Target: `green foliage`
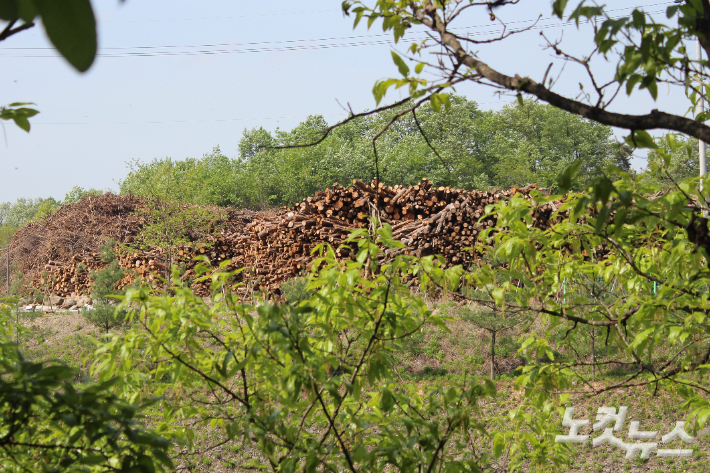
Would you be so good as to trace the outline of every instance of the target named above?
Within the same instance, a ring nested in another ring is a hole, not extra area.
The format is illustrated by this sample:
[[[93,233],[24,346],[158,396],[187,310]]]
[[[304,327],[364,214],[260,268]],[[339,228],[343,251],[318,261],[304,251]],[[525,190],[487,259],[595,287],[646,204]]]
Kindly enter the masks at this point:
[[[580,177],[575,183],[576,189],[580,190],[606,171],[609,166],[616,166],[629,171],[630,149],[614,142],[610,128],[586,120],[551,106],[542,105],[532,100],[525,100],[505,107],[500,113],[494,114],[489,126],[494,132],[487,154],[491,158],[485,163],[487,168],[494,170],[494,181],[497,186],[504,188],[536,183],[545,188],[553,187],[559,174],[575,160],[583,166]]]
[[[13,103],[0,109],[0,120],[13,120],[17,126],[27,132],[30,132],[30,124],[28,119],[39,113],[38,111],[24,106],[29,105],[34,105],[29,103]]]
[[[423,349],[423,353],[428,357],[442,361],[443,357],[442,346],[439,337],[438,333],[433,333],[430,337],[429,341],[426,344]]]
[[[74,203],[78,202],[82,199],[87,196],[93,196],[102,195],[103,191],[92,188],[88,189],[85,189],[79,186],[74,186],[70,191],[66,193],[61,203],[62,205]]]
[[[424,300],[412,295],[404,278],[428,274],[426,284],[457,285],[460,269],[443,269],[440,259],[399,256],[386,264],[377,263],[382,250],[375,244],[374,238],[386,246],[402,246],[392,240],[389,225],[369,237],[363,229],[353,233],[348,244],[358,247],[356,261],[339,261],[331,247],[319,246],[308,285],[314,296],[298,306],[265,304],[255,308],[238,302],[228,283],[234,274],[220,270],[203,273],[212,283],[213,295],[209,304],[181,285],[173,286],[174,295],[157,297],[144,288],[128,291],[124,304],[126,309],[137,303],[141,309],[130,312],[135,327],[106,345],[93,370],[102,379],[116,376],[122,380],[117,386],[118,392],[137,401],[144,396],[163,396],[152,417],[162,433],[186,442],[190,452],[197,433],[208,426],[216,432],[214,441],[259,452],[241,467],[267,468],[280,471],[388,471],[392,469],[400,471],[480,471],[490,460],[490,445],[477,403],[496,393],[492,383],[465,379],[460,385],[422,390],[418,384],[395,381],[392,356],[402,350],[402,341],[428,324],[446,331],[445,320],[428,308]],[[216,398],[221,402],[204,402]]]
[[[48,199],[44,199],[40,198],[34,199],[19,198],[14,204],[7,202],[0,203],[0,224],[14,227],[19,227],[33,220],[37,214],[41,205]],[[53,203],[54,199],[51,198],[50,205]]]
[[[37,199],[18,198],[15,203],[7,202],[0,203],[0,246],[4,246],[10,242],[15,232],[22,226],[32,221],[37,221],[46,217],[54,213],[61,205],[75,203],[88,195],[99,195],[104,192],[92,188],[87,190],[79,186],[74,186],[65,196],[62,201],[58,201],[51,197],[47,198],[35,198]]]
[[[144,164],[133,162],[129,163],[129,172],[125,179],[120,182],[121,193],[153,198],[158,197],[162,199],[194,204],[227,206],[238,204],[237,195],[240,191],[237,180],[239,163],[224,156],[217,146],[211,154],[206,154],[200,160],[189,158],[183,161],[177,161],[167,158]]]
[[[72,66],[81,72],[86,71],[93,62],[97,50],[96,33],[96,24],[90,0],[67,0],[60,3],[46,0],[3,0],[0,6],[0,19],[12,23],[21,20],[26,24],[32,24],[39,17],[46,33],[57,50]]]
[[[141,424],[142,412],[147,406],[125,402],[110,391],[117,380],[111,379],[93,385],[76,386],[77,371],[63,364],[28,362],[12,342],[15,331],[19,329],[8,309],[0,303],[0,373],[0,404],[3,408],[0,412],[2,428],[0,435],[0,470],[8,472],[86,472],[95,471],[148,472],[172,470],[173,464],[166,454],[169,444],[167,440]]]
[[[468,284],[488,288],[495,301],[477,300],[483,305],[535,312],[546,332],[524,341],[521,349],[530,362],[516,383],[542,403],[550,398],[550,390],[565,391],[573,379],[584,379],[589,375],[585,365],[573,356],[559,357],[559,352],[571,354],[580,346],[589,344],[590,330],[581,330],[581,326],[597,327],[600,345],[615,347],[606,351],[607,359],[629,368],[631,374],[618,385],[629,383],[646,386],[651,390],[678,389],[686,399],[685,407],[690,409],[693,428],[703,428],[710,413],[704,378],[708,364],[707,318],[710,277],[707,266],[710,244],[708,223],[702,214],[708,207],[690,196],[700,195],[699,178],[682,181],[662,195],[649,198],[658,188],[641,176],[635,179],[623,174],[615,182],[600,177],[585,193],[571,194],[556,213],[562,220],[547,230],[532,227],[530,208],[560,196],[535,195],[533,202],[517,197],[492,209],[499,215],[496,253],[509,261],[509,267],[494,269],[483,267],[473,273]],[[543,357],[550,362],[535,363]]]
[[[423,106],[417,113],[417,120],[438,155],[428,146],[411,114],[401,117],[377,140],[381,180],[390,184],[413,185],[426,176],[438,186],[473,188],[506,187],[536,183],[546,187],[552,186],[559,172],[576,158],[583,162],[584,181],[576,184],[578,188],[603,173],[609,165],[616,165],[628,170],[629,149],[614,142],[610,129],[548,106],[529,101],[516,102],[497,112],[481,111],[475,103],[458,96],[451,96],[447,110],[438,113],[430,106]],[[273,135],[263,129],[245,130],[239,147],[240,155],[235,161],[223,156],[218,148],[202,158],[174,161],[168,158],[143,164],[131,163],[131,173],[121,182],[121,193],[151,197],[158,189],[161,194],[186,203],[240,206],[256,209],[291,204],[338,182],[347,185],[355,178],[368,182],[375,176],[372,139],[393,116],[402,111],[402,107],[358,119],[337,128],[317,147],[278,149],[272,147],[309,143],[318,140],[328,125],[321,117],[311,117],[290,131],[277,130]]]
[[[19,228],[13,225],[0,224],[0,247],[3,247],[7,245],[11,242],[12,238],[16,231]]]
[[[292,304],[297,304],[312,297],[313,292],[308,289],[308,279],[304,277],[297,277],[288,280],[283,283],[280,288],[287,303]]]
[[[4,246],[10,243],[15,232],[22,226],[29,222],[43,217],[54,211],[58,207],[58,203],[51,197],[47,199],[40,198],[34,199],[19,198],[15,203],[6,202],[0,203],[0,246]]]
[[[650,151],[648,155],[648,166],[644,175],[644,179],[662,188],[674,187],[675,183],[698,175],[699,163],[698,140],[691,140],[681,135],[671,134],[656,140],[657,148]]]
[[[166,200],[155,198],[146,202],[146,206],[137,210],[136,214],[146,221],[131,246],[138,249],[152,249],[159,248],[164,255],[165,277],[166,281],[170,279],[173,260],[173,253],[176,246],[205,239],[209,234],[213,233],[219,221],[224,216],[216,209],[186,205],[178,201]]]
[[[230,166],[229,160],[221,155],[217,147],[213,154],[205,157],[201,164],[194,161],[174,163],[169,159],[162,161],[154,161],[149,165],[141,165],[137,162],[129,163],[130,174],[121,184],[122,191],[136,194],[147,198],[143,206],[136,211],[136,215],[144,220],[140,233],[130,246],[141,250],[159,248],[164,256],[165,280],[168,287],[172,269],[173,251],[176,246],[202,240],[215,230],[224,214],[220,209],[187,204],[199,199],[199,195],[209,199],[219,194],[209,183],[221,186],[230,181],[226,170],[223,166]]]
[[[468,291],[468,297],[480,300],[487,300],[489,305],[481,305],[462,307],[454,311],[457,316],[464,320],[472,323],[478,327],[485,330],[490,336],[490,345],[489,354],[491,362],[490,371],[491,380],[495,378],[496,356],[510,356],[513,343],[511,336],[499,338],[499,333],[508,331],[529,324],[531,318],[527,311],[516,309],[507,311],[506,302],[511,298],[503,294],[500,308],[493,302],[496,298],[500,298],[500,292],[496,291],[490,294],[483,291]],[[494,267],[489,266],[492,270]],[[496,279],[500,281],[500,277]]]
[[[116,284],[125,276],[125,272],[120,268],[119,263],[115,255],[114,248],[117,242],[109,241],[100,248],[100,256],[103,262],[107,264],[105,268],[95,271],[90,275],[93,285],[92,293],[93,309],[89,310],[84,308],[82,312],[83,317],[89,322],[107,333],[114,328],[125,324],[128,311],[116,307],[117,301],[116,296],[124,294],[125,290],[120,291],[116,289]]]
[[[97,51],[96,24],[90,0],[68,0],[60,2],[49,0],[0,0],[0,20],[10,23],[3,29],[0,41],[33,26],[38,17],[48,37],[58,52],[78,71],[85,72],[93,62]],[[23,130],[30,132],[29,119],[40,112],[27,106],[31,103],[13,103],[0,109],[0,120],[12,120]],[[13,28],[18,21],[22,21],[21,25]]]

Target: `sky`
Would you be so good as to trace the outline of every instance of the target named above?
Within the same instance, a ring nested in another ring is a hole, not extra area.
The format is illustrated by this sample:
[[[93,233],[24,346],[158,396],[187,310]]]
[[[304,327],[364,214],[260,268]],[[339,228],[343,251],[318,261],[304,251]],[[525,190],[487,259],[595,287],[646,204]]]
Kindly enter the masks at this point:
[[[269,130],[290,129],[310,115],[323,115],[330,124],[345,117],[344,104],[359,112],[376,106],[371,90],[376,80],[398,76],[389,51],[394,47],[401,52],[423,33],[410,31],[396,47],[376,23],[369,32],[364,24],[353,30],[352,19],[343,16],[339,0],[254,2],[205,0],[200,2],[181,0],[94,0],[93,4],[98,23],[99,56],[86,74],[77,73],[53,49],[39,26],[0,42],[0,103],[33,102],[41,113],[32,119],[30,134],[5,121],[0,139],[0,202],[26,197],[63,197],[73,186],[117,190],[119,181],[127,174],[126,162],[168,158],[200,157],[218,145],[225,156],[238,157],[238,144],[244,130],[261,127]],[[550,62],[554,62],[551,77],[561,73],[559,59],[542,48],[542,33],[577,55],[591,50],[589,27],[562,26],[551,18],[550,0],[522,0],[519,5],[498,9],[496,13],[512,29],[535,26],[498,44],[482,45],[476,49],[480,59],[502,72],[541,80]],[[631,113],[647,113],[653,108],[684,115],[689,105],[681,90],[661,90],[655,103],[644,90],[618,100],[611,109]],[[471,10],[456,21],[456,27],[477,39],[493,37],[500,28],[483,9]],[[459,87],[456,92],[478,102],[481,109],[499,109],[513,99],[497,96],[492,88],[472,84]],[[552,90],[574,96],[589,82],[581,69],[567,65]],[[609,8],[622,15],[638,5],[662,18],[670,1],[615,0]],[[613,67],[597,60],[592,63],[609,79],[613,76]],[[390,93],[386,99],[393,100],[401,96]],[[641,168],[643,160],[638,158],[634,165]]]

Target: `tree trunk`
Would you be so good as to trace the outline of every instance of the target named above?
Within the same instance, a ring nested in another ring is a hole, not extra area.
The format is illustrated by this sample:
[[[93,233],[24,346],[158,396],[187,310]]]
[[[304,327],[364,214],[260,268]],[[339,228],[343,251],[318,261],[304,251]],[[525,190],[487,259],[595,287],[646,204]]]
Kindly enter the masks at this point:
[[[591,339],[592,345],[592,368],[593,372],[592,379],[593,381],[595,378],[595,369],[596,365],[595,348],[595,339],[596,335],[595,330],[596,329],[592,328],[592,335]]]
[[[491,331],[491,347],[490,352],[491,356],[490,379],[493,381],[495,378],[495,349],[496,331]]]

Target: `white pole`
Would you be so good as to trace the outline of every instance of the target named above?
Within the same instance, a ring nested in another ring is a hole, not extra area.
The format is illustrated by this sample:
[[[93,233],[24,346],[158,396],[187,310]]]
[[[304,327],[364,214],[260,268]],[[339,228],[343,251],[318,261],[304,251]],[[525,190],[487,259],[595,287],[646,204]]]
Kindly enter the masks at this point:
[[[700,177],[704,177],[707,173],[706,154],[706,144],[703,140],[699,140],[699,157]],[[702,52],[699,40],[696,38],[696,58],[698,61],[702,60]],[[700,109],[700,113],[702,114],[705,108],[703,95],[702,91],[703,85],[701,81]],[[699,70],[701,67],[699,64]]]

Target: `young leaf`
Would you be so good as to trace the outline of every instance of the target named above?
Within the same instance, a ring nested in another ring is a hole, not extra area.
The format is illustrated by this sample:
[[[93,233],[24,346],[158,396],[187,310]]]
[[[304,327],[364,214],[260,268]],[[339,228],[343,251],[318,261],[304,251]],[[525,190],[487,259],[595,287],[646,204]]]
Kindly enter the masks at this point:
[[[26,116],[21,115],[17,115],[13,117],[13,119],[17,126],[18,126],[25,131],[28,132],[30,131],[30,124]]]
[[[568,0],[555,0],[553,4],[553,14],[556,16],[561,19],[563,18],[564,10],[566,6]]]
[[[407,65],[404,61],[398,54],[393,51],[391,53],[394,62],[397,66],[401,75],[407,77],[410,71],[409,67]]]

